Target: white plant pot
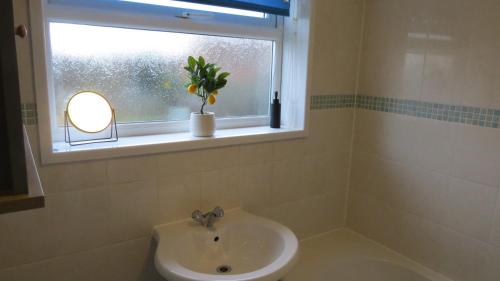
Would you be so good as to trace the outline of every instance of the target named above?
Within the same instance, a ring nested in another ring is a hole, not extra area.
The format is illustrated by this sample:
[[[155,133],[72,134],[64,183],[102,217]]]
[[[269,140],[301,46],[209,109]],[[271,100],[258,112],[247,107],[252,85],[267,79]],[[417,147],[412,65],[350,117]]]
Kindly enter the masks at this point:
[[[198,112],[192,112],[190,118],[190,130],[193,136],[198,137],[210,137],[214,135],[215,129],[215,116],[213,112],[205,112],[203,115]]]

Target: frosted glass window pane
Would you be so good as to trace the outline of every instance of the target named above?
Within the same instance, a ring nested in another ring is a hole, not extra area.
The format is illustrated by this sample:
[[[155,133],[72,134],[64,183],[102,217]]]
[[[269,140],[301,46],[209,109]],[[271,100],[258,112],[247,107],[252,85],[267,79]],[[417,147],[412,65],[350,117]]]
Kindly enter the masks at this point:
[[[272,72],[273,50],[273,41],[142,30],[58,23],[51,22],[50,27],[50,35],[57,120],[59,125],[63,125],[63,116],[67,101],[74,94],[81,91],[95,91],[107,97],[115,108],[118,122],[123,123],[161,121],[188,120],[190,112],[199,110],[201,103],[199,99],[186,93],[185,85],[189,80],[186,72],[183,68],[189,55],[197,56],[201,55],[231,73],[227,87],[220,91],[216,105],[207,107],[209,111],[215,112],[217,117],[268,116]]]

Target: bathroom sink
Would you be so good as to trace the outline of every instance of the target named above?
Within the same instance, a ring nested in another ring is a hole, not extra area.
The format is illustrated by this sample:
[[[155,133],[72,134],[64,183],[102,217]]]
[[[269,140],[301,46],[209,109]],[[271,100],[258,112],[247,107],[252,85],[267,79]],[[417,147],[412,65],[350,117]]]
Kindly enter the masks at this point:
[[[289,271],[298,258],[298,241],[295,235],[286,227],[273,221],[253,215],[239,209],[227,211],[224,217],[217,220],[212,228],[205,227],[191,220],[187,220],[155,227],[154,236],[158,243],[155,258],[155,264],[158,271],[167,281],[221,281],[225,280],[242,281],[277,281]]]

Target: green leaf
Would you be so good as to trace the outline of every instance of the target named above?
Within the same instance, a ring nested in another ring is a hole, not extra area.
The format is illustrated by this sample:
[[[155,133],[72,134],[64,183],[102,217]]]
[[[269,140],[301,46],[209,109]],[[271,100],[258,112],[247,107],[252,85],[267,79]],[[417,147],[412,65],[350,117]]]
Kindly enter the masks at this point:
[[[201,55],[198,60],[198,65],[202,67],[206,66],[205,65],[205,60]]]
[[[203,100],[207,98],[209,94],[226,86],[227,82],[226,78],[231,74],[228,72],[224,72],[218,75],[218,73],[222,69],[215,64],[206,62],[204,58],[200,56],[196,59],[192,56],[188,56],[188,66],[185,66],[184,69],[189,72],[188,76],[191,83],[197,85],[199,89],[196,94],[198,96]]]
[[[217,80],[221,80],[226,78],[231,74],[228,72],[224,72],[220,74],[219,75],[217,78]]]
[[[192,84],[194,84],[198,85],[200,82],[200,77],[196,76],[192,76],[191,78]]]
[[[219,80],[216,82],[215,89],[213,90],[217,90],[222,88],[226,86],[227,82],[228,81],[224,79],[223,80]]]
[[[208,77],[212,79],[216,79],[215,78],[216,73],[214,68],[210,68],[210,69],[208,73]]]
[[[190,68],[194,70],[195,67],[197,63],[195,58],[191,56],[189,56],[188,59],[188,64]]]
[[[206,77],[207,75],[207,70],[204,68],[200,68],[199,71],[199,76],[202,77]]]

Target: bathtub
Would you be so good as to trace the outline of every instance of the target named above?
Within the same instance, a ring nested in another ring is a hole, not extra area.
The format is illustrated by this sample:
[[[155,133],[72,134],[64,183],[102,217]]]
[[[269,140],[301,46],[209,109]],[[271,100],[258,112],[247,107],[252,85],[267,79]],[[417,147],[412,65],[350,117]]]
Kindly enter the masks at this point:
[[[301,256],[298,264],[282,281],[452,281],[452,280],[417,263],[391,250],[348,229],[341,229],[301,241]]]
[[[382,281],[426,281],[441,280],[433,277],[419,273],[413,268],[398,264],[392,261],[359,258],[346,261],[340,261],[334,262],[331,266],[324,268],[324,272],[320,279],[326,281]]]

